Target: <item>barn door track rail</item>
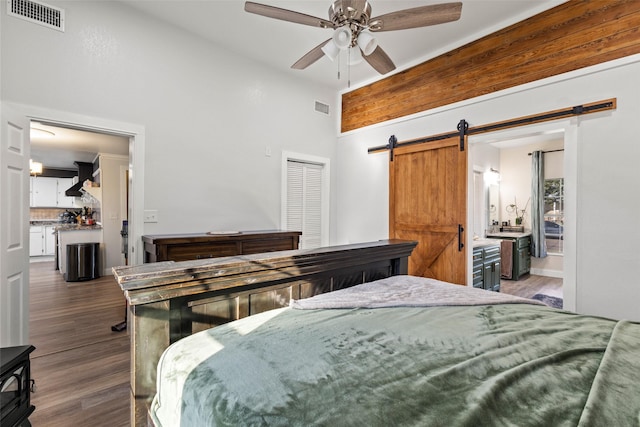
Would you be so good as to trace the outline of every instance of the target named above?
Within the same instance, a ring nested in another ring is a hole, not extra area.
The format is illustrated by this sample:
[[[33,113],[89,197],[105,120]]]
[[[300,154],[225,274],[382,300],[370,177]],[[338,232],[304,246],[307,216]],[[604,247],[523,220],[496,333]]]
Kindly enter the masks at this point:
[[[467,135],[479,134],[538,123],[555,120],[568,117],[581,115],[616,109],[617,98],[612,98],[602,101],[541,113],[473,127],[469,127],[468,122],[462,118],[457,126],[457,131],[441,134],[400,142],[399,143],[395,135],[392,135],[386,145],[369,148],[367,153],[373,153],[385,151],[390,151],[390,161],[393,161],[393,153],[395,148],[411,145],[433,142],[455,137],[460,137],[460,150],[464,151],[465,147],[464,142]]]

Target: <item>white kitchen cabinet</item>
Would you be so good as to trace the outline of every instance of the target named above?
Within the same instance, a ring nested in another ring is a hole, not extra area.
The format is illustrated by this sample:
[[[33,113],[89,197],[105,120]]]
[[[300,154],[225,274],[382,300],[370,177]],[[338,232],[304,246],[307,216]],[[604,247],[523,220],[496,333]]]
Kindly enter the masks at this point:
[[[73,184],[73,178],[57,178],[58,193],[58,197],[57,199],[58,203],[57,207],[67,207],[71,208],[77,206],[75,202],[76,198],[74,197],[70,197],[65,194],[66,190],[70,188]]]
[[[44,226],[30,226],[30,239],[29,256],[42,256],[44,253],[44,245],[43,234]]]
[[[48,226],[44,226],[44,255],[55,255],[56,243],[56,237],[54,233],[55,226],[51,225],[46,225]]]
[[[30,187],[31,189],[31,207],[48,207],[71,208],[76,207],[75,198],[66,196],[65,191],[72,186],[72,178],[39,177],[31,177]]]
[[[57,187],[57,178],[39,177],[37,176],[32,178],[32,202],[32,206],[37,207],[57,207],[57,196],[58,192]]]
[[[30,248],[29,252],[31,257],[32,256],[55,255],[55,235],[53,234],[55,227],[54,225],[32,225],[30,228]]]

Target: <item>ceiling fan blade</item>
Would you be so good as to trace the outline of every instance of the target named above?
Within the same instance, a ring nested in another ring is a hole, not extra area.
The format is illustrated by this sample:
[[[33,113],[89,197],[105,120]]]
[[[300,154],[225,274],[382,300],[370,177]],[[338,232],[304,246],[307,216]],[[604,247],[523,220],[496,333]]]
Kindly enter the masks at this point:
[[[455,2],[453,3],[447,3],[423,6],[409,9],[402,10],[386,14],[373,18],[369,21],[370,31],[389,31],[407,29],[435,25],[458,20],[461,14],[462,2]]]
[[[246,12],[257,14],[267,17],[291,22],[306,25],[323,28],[335,28],[335,24],[330,21],[320,18],[289,10],[267,5],[247,1],[244,8]]]
[[[321,50],[323,46],[327,44],[332,39],[328,39],[317,46],[307,53],[290,67],[294,69],[299,69],[301,70],[306,68],[324,56],[324,52]]]
[[[394,64],[388,55],[384,51],[380,46],[377,46],[375,50],[371,54],[367,56],[363,55],[363,57],[377,72],[381,74],[385,74],[392,71],[396,68]]]

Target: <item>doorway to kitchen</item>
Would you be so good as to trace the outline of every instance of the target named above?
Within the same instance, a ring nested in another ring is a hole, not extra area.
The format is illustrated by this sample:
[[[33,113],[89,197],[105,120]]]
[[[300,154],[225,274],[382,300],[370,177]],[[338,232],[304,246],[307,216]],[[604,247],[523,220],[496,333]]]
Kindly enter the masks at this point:
[[[129,137],[85,130],[32,120],[30,126],[31,164],[39,166],[31,170],[30,185],[30,262],[41,261],[52,255],[56,258],[55,269],[66,274],[66,266],[62,263],[67,259],[62,242],[73,236],[75,240],[84,240],[78,234],[92,234],[92,227],[100,228],[100,240],[99,267],[101,275],[110,274],[112,267],[125,264],[120,235],[124,221],[128,220],[127,203],[128,182],[122,182],[121,168],[129,167]],[[42,241],[38,244],[38,230],[44,230]],[[50,228],[55,229],[55,234],[51,236]],[[54,247],[49,243],[54,240]]]
[[[3,178],[12,183],[9,189],[15,189],[19,197],[9,197],[5,199],[9,193],[3,193],[3,215],[11,219],[16,225],[9,237],[21,251],[15,251],[3,258],[3,266],[19,264],[20,270],[11,277],[24,278],[10,287],[14,299],[4,298],[0,301],[0,312],[4,313],[2,322],[12,326],[13,333],[4,341],[5,345],[21,345],[29,342],[29,255],[28,251],[29,225],[27,212],[29,212],[29,159],[31,152],[31,145],[28,131],[30,121],[42,122],[61,127],[122,136],[129,139],[129,167],[130,171],[128,204],[129,208],[128,222],[129,246],[128,251],[130,264],[142,264],[141,238],[143,225],[144,148],[145,138],[145,130],[144,126],[37,107],[2,102],[3,134],[11,137],[9,151],[21,154],[20,163],[14,166],[3,169]],[[16,254],[20,254],[20,260],[14,259],[10,264],[8,259]],[[14,201],[9,204],[4,201]],[[4,225],[14,224],[8,222]]]

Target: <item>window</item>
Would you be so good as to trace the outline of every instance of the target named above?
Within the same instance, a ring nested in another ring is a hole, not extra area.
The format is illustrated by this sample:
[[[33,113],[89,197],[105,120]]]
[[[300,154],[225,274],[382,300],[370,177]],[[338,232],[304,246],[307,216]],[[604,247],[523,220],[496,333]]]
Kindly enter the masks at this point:
[[[563,253],[563,238],[564,216],[564,178],[545,179],[544,210],[544,224],[547,252],[553,254],[559,254]]]
[[[288,153],[284,157],[283,171],[285,175],[283,182],[286,186],[283,190],[283,210],[282,225],[284,229],[291,231],[301,231],[299,248],[304,249],[315,248],[328,245],[328,239],[328,159],[319,159]]]

